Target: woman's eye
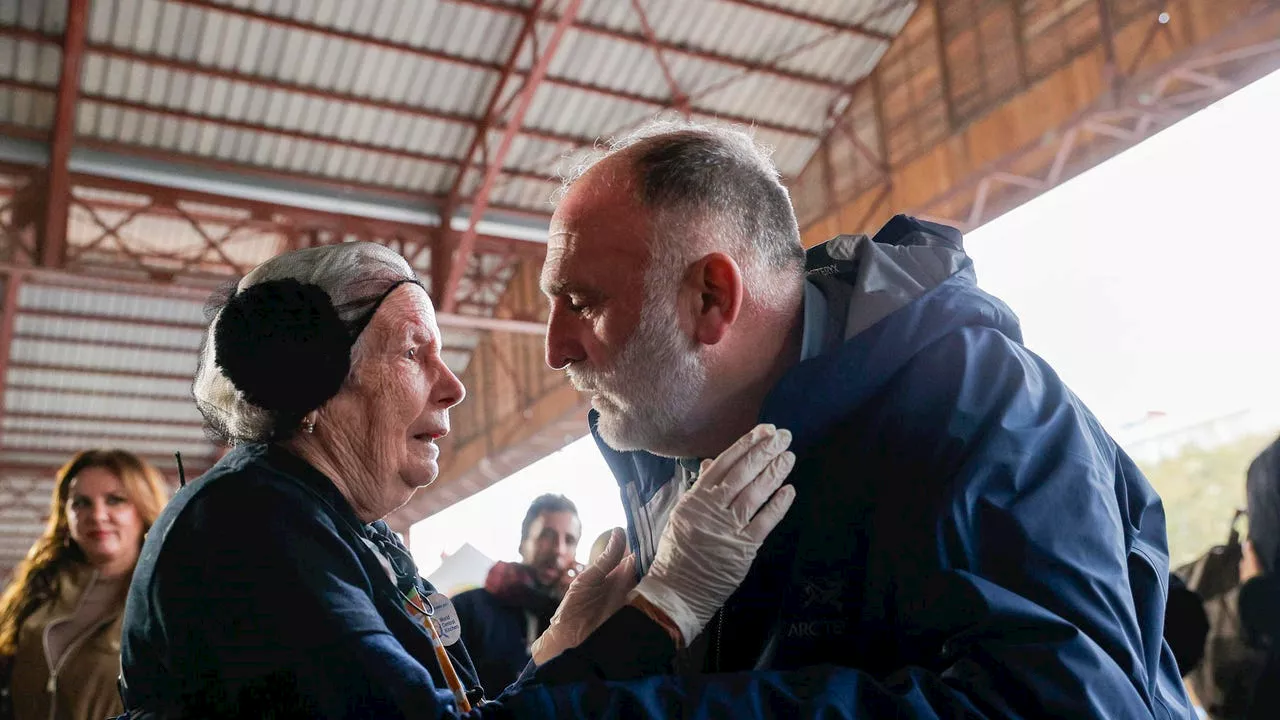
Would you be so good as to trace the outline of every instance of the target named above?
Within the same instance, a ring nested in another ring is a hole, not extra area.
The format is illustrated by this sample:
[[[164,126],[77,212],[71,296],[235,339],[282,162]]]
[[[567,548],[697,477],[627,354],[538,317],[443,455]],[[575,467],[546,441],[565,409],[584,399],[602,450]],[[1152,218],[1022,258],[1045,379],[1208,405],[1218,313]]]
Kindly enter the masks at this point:
[[[417,357],[417,348],[410,348],[404,352],[404,356],[406,359],[413,360]]]

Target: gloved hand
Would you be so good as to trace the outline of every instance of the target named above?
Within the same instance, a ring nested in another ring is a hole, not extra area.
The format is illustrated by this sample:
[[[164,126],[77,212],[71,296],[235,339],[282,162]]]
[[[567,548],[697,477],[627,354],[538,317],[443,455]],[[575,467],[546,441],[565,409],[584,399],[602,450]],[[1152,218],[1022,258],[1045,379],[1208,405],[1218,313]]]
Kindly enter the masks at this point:
[[[634,556],[627,552],[626,536],[623,530],[615,528],[603,553],[574,579],[567,590],[547,629],[531,646],[531,654],[536,665],[542,665],[568,648],[576,647],[615,612],[625,604],[629,593],[636,583]]]
[[[672,511],[664,529],[651,568],[632,593],[633,602],[652,616],[654,608],[666,617],[653,618],[664,626],[677,628],[687,647],[744,579],[763,541],[784,517],[795,497],[794,486],[780,487],[794,466],[795,456],[786,450],[791,441],[791,432],[760,424],[713,460],[704,462],[694,487],[684,494]]]

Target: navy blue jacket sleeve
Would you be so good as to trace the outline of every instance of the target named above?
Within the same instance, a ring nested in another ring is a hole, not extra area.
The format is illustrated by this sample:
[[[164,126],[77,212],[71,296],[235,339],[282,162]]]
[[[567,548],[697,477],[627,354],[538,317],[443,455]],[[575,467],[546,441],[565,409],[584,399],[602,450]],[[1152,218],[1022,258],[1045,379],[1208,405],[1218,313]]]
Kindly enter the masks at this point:
[[[934,537],[940,581],[931,594],[937,601],[907,617],[907,621],[945,638],[942,679],[992,714],[1003,717],[1067,716],[1079,718],[1184,718],[1193,716],[1162,632],[1169,574],[1164,512],[1158,496],[1087,410],[1043,361],[999,332],[985,328],[964,328],[917,355],[898,377],[883,405],[905,413],[887,452],[927,452],[926,481],[920,489],[921,503],[940,498],[935,514]]]
[[[885,455],[909,458],[918,471],[918,498],[930,525],[915,559],[934,565],[933,602],[905,611],[902,620],[921,633],[941,638],[941,656],[932,668],[908,667],[878,678],[854,668],[813,667],[791,672],[759,672],[684,678],[654,677],[625,684],[599,683],[566,697],[543,697],[558,715],[709,718],[725,717],[944,718],[1194,718],[1161,635],[1168,565],[1160,500],[1044,362],[996,331],[974,328],[954,333],[916,355],[879,399]]]

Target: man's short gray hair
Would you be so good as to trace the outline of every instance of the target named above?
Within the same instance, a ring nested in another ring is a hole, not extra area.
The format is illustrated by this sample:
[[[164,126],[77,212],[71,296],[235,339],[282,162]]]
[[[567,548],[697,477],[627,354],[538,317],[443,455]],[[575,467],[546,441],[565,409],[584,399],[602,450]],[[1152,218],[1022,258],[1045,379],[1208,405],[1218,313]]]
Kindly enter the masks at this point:
[[[742,266],[749,279],[748,292],[767,299],[774,294],[776,282],[769,282],[767,270],[796,273],[797,285],[804,266],[804,252],[795,213],[787,190],[768,152],[743,130],[727,126],[677,121],[655,121],[617,140],[567,173],[561,192],[566,192],[589,170],[603,160],[621,155],[629,162],[640,204],[653,213],[651,278],[655,273],[670,278],[671,274],[684,271],[689,263],[713,249],[728,250]]]
[[[416,274],[405,259],[389,248],[374,243],[358,242],[308,248],[277,256],[257,266],[235,285],[215,294],[206,306],[207,328],[192,389],[197,406],[204,418],[207,432],[215,440],[229,444],[286,439],[295,431],[298,418],[284,418],[273,412],[250,403],[216,363],[215,331],[224,307],[234,294],[265,281],[290,279],[317,286],[327,293],[341,320],[357,339],[353,352],[352,367],[356,364],[359,353],[358,333],[383,295],[397,282],[416,279]],[[299,369],[298,377],[305,382],[305,369]],[[262,362],[271,362],[271,358],[262,358]]]

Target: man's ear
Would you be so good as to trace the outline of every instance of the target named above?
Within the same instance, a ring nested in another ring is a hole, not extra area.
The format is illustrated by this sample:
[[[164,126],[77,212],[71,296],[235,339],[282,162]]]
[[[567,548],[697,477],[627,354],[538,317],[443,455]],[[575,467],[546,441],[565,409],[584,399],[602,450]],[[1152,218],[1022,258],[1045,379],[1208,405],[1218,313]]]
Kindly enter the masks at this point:
[[[744,296],[743,278],[738,264],[728,255],[717,252],[706,255],[690,266],[685,281],[689,301],[692,306],[693,333],[695,341],[704,345],[714,345],[721,341],[729,329],[739,317]]]

